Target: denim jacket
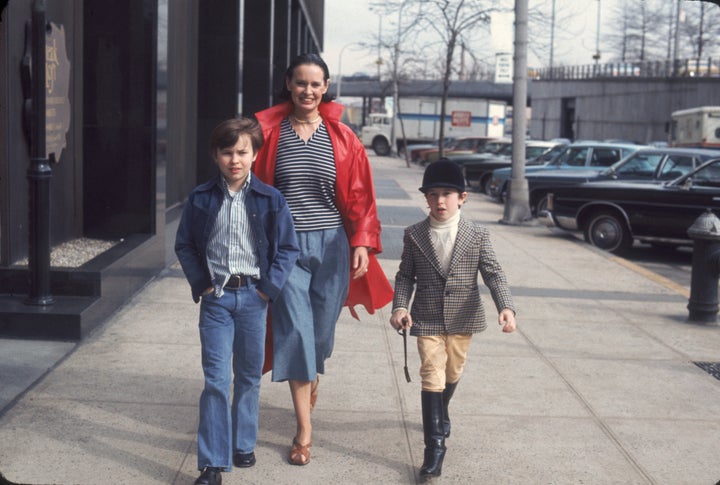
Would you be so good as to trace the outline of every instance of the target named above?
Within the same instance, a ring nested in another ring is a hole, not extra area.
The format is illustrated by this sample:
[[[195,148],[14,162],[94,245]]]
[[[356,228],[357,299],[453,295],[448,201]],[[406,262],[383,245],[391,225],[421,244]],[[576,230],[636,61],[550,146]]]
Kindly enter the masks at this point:
[[[257,288],[274,301],[288,277],[299,255],[299,248],[291,214],[284,198],[278,190],[262,182],[258,178],[252,176],[245,202],[258,256],[261,276]],[[175,244],[175,251],[191,289],[193,299],[197,304],[203,291],[213,285],[207,263],[206,251],[211,230],[223,201],[222,180],[219,176],[196,187],[190,194],[184,208],[177,232]]]

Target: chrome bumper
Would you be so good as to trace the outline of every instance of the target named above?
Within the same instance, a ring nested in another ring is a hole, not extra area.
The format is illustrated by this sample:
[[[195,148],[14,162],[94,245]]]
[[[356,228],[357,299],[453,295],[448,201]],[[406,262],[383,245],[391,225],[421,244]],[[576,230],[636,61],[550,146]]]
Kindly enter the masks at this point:
[[[551,228],[556,226],[553,216],[551,211],[547,210],[543,210],[538,213],[537,219],[546,226]]]

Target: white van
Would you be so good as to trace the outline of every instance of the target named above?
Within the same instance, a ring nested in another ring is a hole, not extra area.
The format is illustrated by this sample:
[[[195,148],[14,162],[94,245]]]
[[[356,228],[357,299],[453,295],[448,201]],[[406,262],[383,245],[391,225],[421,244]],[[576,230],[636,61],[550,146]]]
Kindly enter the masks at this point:
[[[705,147],[720,148],[720,106],[706,106],[676,111],[671,114],[671,122],[670,145],[678,147]]]

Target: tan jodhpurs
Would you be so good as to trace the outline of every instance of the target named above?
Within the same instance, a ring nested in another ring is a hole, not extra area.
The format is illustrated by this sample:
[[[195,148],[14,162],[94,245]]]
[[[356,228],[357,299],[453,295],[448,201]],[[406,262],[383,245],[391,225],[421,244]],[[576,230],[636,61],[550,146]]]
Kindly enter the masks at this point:
[[[468,334],[445,334],[437,336],[423,336],[417,337],[417,344],[421,362],[420,373],[423,391],[442,392],[445,388],[446,383],[455,383],[459,381],[463,371],[472,336]]]

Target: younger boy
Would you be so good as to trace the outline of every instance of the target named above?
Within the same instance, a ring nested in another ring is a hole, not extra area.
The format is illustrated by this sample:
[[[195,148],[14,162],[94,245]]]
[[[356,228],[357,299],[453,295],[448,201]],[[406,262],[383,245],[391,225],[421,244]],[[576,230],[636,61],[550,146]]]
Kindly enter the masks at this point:
[[[410,327],[410,335],[418,337],[417,343],[421,361],[420,373],[422,382],[421,401],[425,451],[420,476],[440,476],[446,449],[444,439],[450,435],[448,405],[463,371],[472,334],[483,331],[487,325],[477,282],[478,270],[489,289],[499,315],[498,321],[504,332],[513,332],[516,326],[514,306],[504,273],[494,254],[487,228],[472,223],[461,216],[460,209],[467,197],[462,171],[458,165],[446,159],[442,159],[429,165],[424,173],[422,190],[430,210],[429,217],[407,228],[404,235],[404,244],[399,270],[395,278],[395,293],[390,324],[399,331]],[[415,294],[410,313],[408,309],[413,292]]]
[[[231,471],[231,463],[238,467],[249,467],[255,464],[254,448],[257,440],[260,379],[264,360],[267,304],[277,297],[299,255],[299,248],[290,211],[280,192],[251,175],[250,169],[264,140],[258,122],[244,117],[221,122],[211,133],[210,152],[221,174],[192,190],[185,205],[176,236],[175,251],[190,286],[194,302],[201,301],[199,324],[203,370],[205,381],[199,404],[198,453],[198,469],[202,472],[195,485],[220,485],[222,471]],[[230,403],[231,380],[233,384],[233,397]]]

